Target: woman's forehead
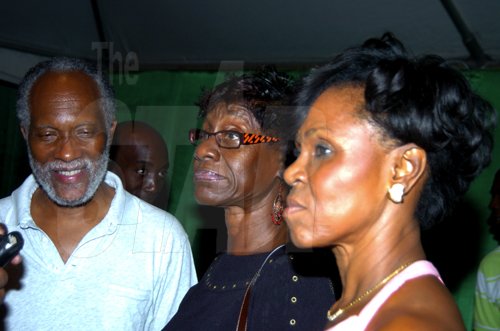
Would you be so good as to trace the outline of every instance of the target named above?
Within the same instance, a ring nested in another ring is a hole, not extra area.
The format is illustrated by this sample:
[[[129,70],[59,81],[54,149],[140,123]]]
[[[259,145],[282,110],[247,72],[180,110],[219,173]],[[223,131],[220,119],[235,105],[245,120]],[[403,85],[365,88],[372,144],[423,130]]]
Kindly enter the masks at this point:
[[[336,125],[338,123],[345,123],[346,120],[356,120],[359,118],[358,113],[362,108],[364,101],[363,88],[348,87],[336,88],[331,88],[322,93],[311,106],[305,121],[298,133],[304,134],[310,127],[327,127]]]
[[[236,121],[239,123],[244,123],[250,125],[254,127],[259,127],[257,121],[249,109],[240,104],[234,103],[229,104],[225,103],[219,103],[206,115],[206,121],[216,121],[221,120]]]

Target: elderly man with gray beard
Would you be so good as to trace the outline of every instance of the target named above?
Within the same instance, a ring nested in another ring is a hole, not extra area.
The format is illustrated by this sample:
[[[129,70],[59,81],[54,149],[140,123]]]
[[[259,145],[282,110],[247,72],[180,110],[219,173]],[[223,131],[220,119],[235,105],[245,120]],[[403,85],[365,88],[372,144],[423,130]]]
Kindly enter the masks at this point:
[[[107,171],[110,144],[116,124],[113,93],[108,83],[92,65],[77,59],[56,58],[39,64],[27,73],[20,85],[17,112],[22,134],[26,141],[32,174],[8,197],[0,200],[0,219],[9,229],[21,232],[25,240],[21,264],[8,266],[9,282],[6,287],[4,329],[11,330],[160,330],[173,315],[185,293],[197,281],[190,246],[185,232],[175,217],[127,193],[118,177]]]

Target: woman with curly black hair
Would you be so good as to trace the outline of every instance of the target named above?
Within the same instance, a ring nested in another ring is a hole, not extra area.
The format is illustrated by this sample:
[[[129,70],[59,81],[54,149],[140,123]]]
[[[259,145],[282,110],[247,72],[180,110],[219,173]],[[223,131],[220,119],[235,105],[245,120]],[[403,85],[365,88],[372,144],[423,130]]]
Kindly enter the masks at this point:
[[[292,80],[286,75],[268,67],[254,73],[230,78],[203,96],[200,103],[201,115],[204,119],[202,128],[190,130],[190,140],[196,147],[193,164],[195,197],[199,204],[224,208],[227,233],[227,251],[217,256],[199,283],[191,288],[182,302],[177,313],[164,330],[257,330],[302,330],[307,331],[322,330],[324,325],[323,313],[335,301],[332,284],[327,273],[314,271],[324,264],[321,253],[291,251],[288,242],[288,229],[281,218],[288,189],[282,178],[291,140],[297,127],[294,123],[290,97],[294,91]]]
[[[314,70],[306,77],[298,99],[297,113],[304,119],[295,140],[300,156],[285,172],[284,177],[291,188],[284,214],[294,243],[300,247],[331,247],[337,261],[343,286],[342,296],[325,314],[330,330],[465,330],[457,305],[433,265],[426,260],[420,237],[420,228],[431,226],[443,218],[468,188],[470,183],[490,162],[495,114],[491,106],[472,91],[466,79],[437,56],[410,57],[400,42],[389,33],[378,39],[370,39],[361,46],[349,49],[339,55],[330,63]]]

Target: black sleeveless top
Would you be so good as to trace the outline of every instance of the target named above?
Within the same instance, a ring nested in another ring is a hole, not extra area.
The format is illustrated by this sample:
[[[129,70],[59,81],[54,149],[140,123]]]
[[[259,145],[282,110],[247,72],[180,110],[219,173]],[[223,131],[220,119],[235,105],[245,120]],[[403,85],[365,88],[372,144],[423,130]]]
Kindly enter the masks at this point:
[[[323,256],[313,252],[287,253],[285,247],[281,247],[271,255],[267,253],[248,256],[238,256],[222,254],[215,259],[199,283],[190,289],[181,303],[177,313],[163,330],[167,331],[178,330],[186,331],[191,330],[236,330],[240,310],[246,288],[261,266],[262,268],[252,288],[249,304],[247,326],[249,331],[256,330],[302,330],[306,331],[323,330],[326,323],[326,313],[335,300],[331,277],[324,272],[325,267],[334,262],[329,258],[325,261]]]

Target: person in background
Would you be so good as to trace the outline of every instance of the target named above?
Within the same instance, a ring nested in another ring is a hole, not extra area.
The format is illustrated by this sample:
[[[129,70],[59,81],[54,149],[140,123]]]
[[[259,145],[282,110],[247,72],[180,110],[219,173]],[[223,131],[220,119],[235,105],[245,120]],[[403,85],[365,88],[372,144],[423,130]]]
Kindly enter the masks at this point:
[[[127,191],[149,203],[154,205],[159,206],[161,202],[156,200],[164,187],[169,166],[168,149],[160,133],[147,123],[136,121],[127,121],[118,123],[115,131],[110,153],[110,161],[109,169],[120,176],[124,186]]]
[[[282,213],[288,189],[282,178],[295,122],[290,113],[290,96],[294,90],[291,78],[269,66],[254,73],[232,77],[204,94],[200,102],[201,116],[205,119],[201,129],[192,129],[189,134],[190,142],[197,146],[194,155],[194,181],[195,197],[199,204],[224,208],[228,240],[227,251],[217,256],[199,283],[191,288],[181,304],[177,313],[164,330],[305,330],[309,331],[322,330],[324,323],[321,317],[335,299],[331,281],[325,275],[315,272],[325,261],[313,252],[291,252],[288,246],[288,226],[283,222]]]
[[[483,331],[500,330],[500,169],[496,172],[490,192],[491,194],[491,200],[489,206],[491,213],[488,219],[488,224],[490,232],[499,245],[481,260],[478,271],[475,293],[474,326],[474,330],[479,331]]]
[[[388,330],[465,330],[461,316],[451,294],[442,282],[438,272],[426,258],[420,238],[420,227],[431,227],[444,216],[467,190],[471,181],[489,164],[491,157],[495,112],[490,104],[474,93],[463,75],[446,64],[444,60],[436,56],[411,57],[393,35],[389,33],[342,52],[329,63],[315,69],[306,77],[297,98],[297,114],[304,119],[295,139],[299,156],[285,171],[284,178],[291,187],[284,215],[289,227],[292,241],[299,247],[330,247],[335,256],[343,286],[341,297],[325,312],[324,319],[328,319],[327,329],[333,331]]]
[[[92,64],[76,59],[54,58],[40,63],[28,71],[20,84],[17,113],[22,134],[26,142],[32,174],[8,197],[0,200],[0,217],[11,231],[19,231],[24,238],[24,246],[21,252],[22,262],[9,275],[9,282],[6,287],[4,330],[160,330],[173,315],[186,292],[196,281],[193,259],[187,235],[175,217],[146,203],[125,191],[119,178],[107,170],[109,150],[116,124],[113,92],[105,79]]]

